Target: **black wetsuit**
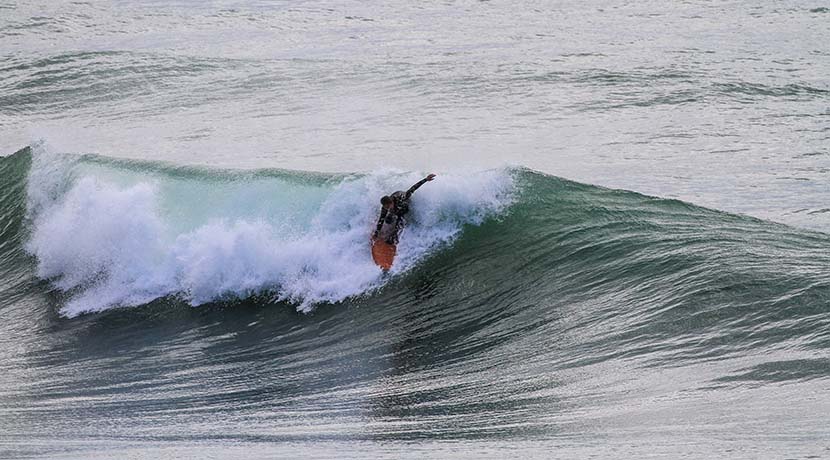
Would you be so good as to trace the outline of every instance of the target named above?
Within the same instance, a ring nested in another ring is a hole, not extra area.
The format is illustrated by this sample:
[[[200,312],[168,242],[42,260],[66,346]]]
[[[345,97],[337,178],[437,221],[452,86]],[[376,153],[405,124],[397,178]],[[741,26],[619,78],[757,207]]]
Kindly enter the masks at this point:
[[[409,210],[409,200],[414,192],[428,180],[425,178],[415,184],[406,191],[397,191],[389,196],[393,199],[394,207],[390,212],[386,207],[382,207],[375,231],[373,235],[376,238],[380,237],[390,244],[397,244],[399,235],[406,223],[405,216]]]

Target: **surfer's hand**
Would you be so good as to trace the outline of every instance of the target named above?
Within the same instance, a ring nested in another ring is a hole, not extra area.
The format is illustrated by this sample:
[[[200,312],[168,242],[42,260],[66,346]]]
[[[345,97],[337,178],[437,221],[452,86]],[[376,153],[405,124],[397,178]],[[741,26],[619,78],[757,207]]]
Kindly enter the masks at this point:
[[[429,174],[426,178],[427,181],[432,181],[435,177],[437,175],[433,174]]]

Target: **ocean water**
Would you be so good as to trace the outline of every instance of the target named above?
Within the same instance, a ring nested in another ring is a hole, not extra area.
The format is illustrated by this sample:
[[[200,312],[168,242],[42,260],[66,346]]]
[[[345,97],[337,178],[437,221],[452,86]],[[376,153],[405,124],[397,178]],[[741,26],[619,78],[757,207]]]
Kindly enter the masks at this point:
[[[820,2],[413,2],[21,2],[0,2],[0,458],[822,458],[830,455],[830,7]],[[418,190],[393,271],[384,275],[370,260],[368,239],[382,194],[407,187],[431,171],[439,176]]]

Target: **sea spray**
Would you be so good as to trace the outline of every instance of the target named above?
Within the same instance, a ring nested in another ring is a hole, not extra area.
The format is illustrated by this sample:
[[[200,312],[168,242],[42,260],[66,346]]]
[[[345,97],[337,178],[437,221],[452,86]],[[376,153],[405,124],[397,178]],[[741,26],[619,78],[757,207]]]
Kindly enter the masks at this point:
[[[320,302],[336,302],[377,289],[386,279],[369,258],[369,237],[379,208],[378,197],[408,187],[422,176],[413,172],[387,171],[322,180],[302,180],[303,173],[243,174],[213,170],[176,175],[157,164],[123,166],[94,157],[53,156],[44,150],[36,154],[35,165],[30,172],[29,197],[32,230],[27,250],[37,258],[37,274],[70,295],[60,312],[67,317],[122,306],[138,306],[164,296],[177,296],[194,306],[229,297],[240,298],[268,292],[275,300],[293,302],[300,311],[309,312]],[[404,272],[417,264],[439,246],[454,240],[467,224],[481,224],[487,218],[503,212],[512,201],[516,187],[510,170],[494,170],[465,175],[442,175],[416,193],[393,274]]]

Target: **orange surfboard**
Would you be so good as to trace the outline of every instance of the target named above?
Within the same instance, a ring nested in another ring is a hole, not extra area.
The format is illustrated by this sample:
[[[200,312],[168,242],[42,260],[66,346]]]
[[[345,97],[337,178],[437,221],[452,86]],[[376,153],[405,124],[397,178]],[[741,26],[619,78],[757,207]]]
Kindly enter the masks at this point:
[[[382,240],[378,239],[372,241],[372,256],[375,263],[385,271],[390,270],[393,263],[396,252],[396,245],[389,244]]]

